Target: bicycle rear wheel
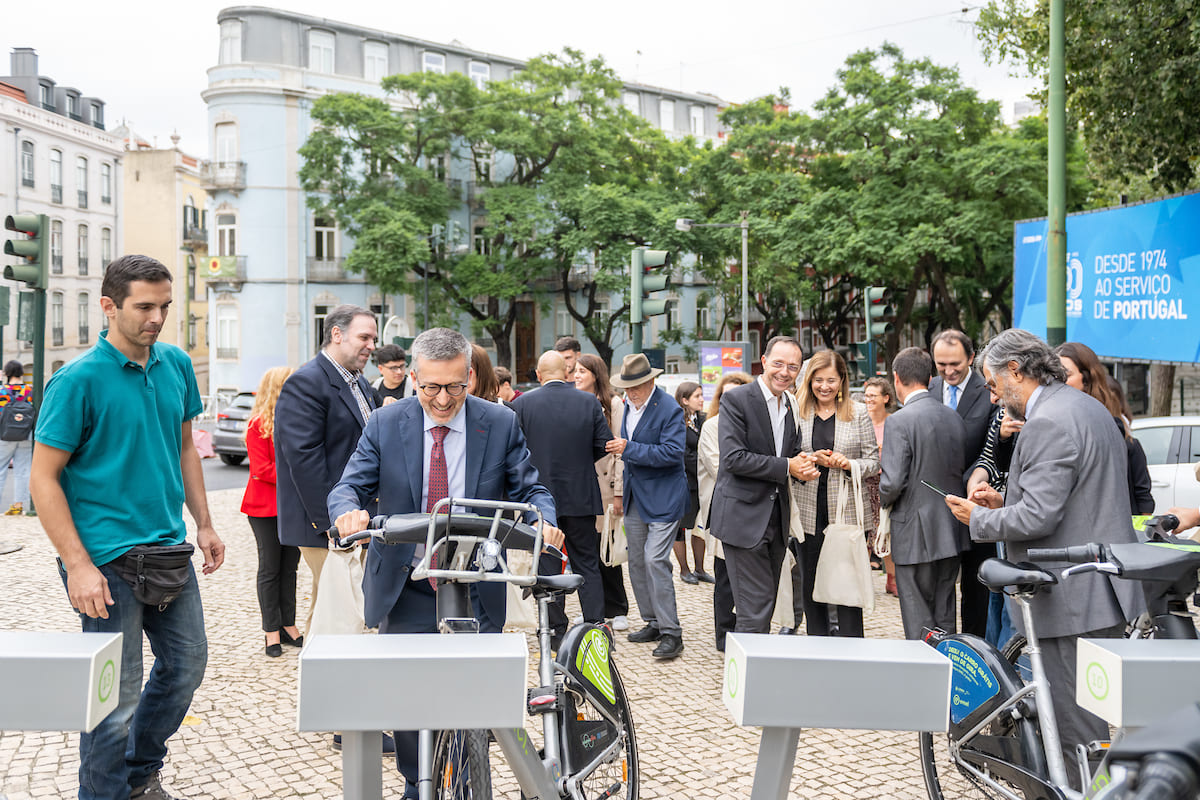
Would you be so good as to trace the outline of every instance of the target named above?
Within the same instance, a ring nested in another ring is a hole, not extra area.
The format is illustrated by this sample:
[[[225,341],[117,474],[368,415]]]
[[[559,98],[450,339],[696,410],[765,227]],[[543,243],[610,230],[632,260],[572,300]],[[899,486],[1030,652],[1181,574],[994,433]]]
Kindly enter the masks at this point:
[[[439,732],[434,745],[433,760],[434,795],[441,800],[490,800],[492,796],[491,776],[488,749],[488,732],[484,730],[444,730]]]
[[[637,800],[639,793],[639,768],[634,728],[630,707],[615,663],[610,665],[615,701],[615,720],[608,714],[603,713],[588,693],[568,688],[565,707],[564,748],[567,752],[569,767],[573,775],[587,767],[595,758],[591,748],[602,752],[609,733],[615,736],[618,746],[593,770],[579,779],[580,794],[586,798],[606,797],[616,800]]]

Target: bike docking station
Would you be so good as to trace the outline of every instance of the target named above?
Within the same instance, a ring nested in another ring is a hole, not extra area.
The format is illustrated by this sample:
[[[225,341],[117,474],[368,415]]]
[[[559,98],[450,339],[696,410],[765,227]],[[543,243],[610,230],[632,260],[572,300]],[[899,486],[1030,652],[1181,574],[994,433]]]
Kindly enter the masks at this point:
[[[738,725],[763,727],[751,796],[752,800],[781,800],[786,799],[795,762],[800,728],[818,728],[946,732],[950,715],[951,661],[923,642],[915,641],[730,633],[727,638],[723,694],[724,703]],[[863,686],[876,687],[871,693],[862,691]],[[878,703],[879,696],[890,698],[888,703]]]
[[[1132,730],[1160,721],[1189,703],[1200,702],[1200,682],[1193,677],[1200,674],[1200,640],[1168,639],[1136,639],[1080,639],[1077,646],[1076,700],[1080,707],[1093,713],[1119,729]]]
[[[0,730],[21,731],[71,731],[90,732],[118,707],[120,686],[122,633],[0,632],[0,719]],[[50,692],[36,687],[50,687]]]
[[[469,635],[405,634],[371,635],[318,635],[308,642],[299,656],[298,731],[342,732],[343,796],[346,800],[376,800],[382,796],[381,731],[521,728],[525,723],[528,646],[524,633]]]

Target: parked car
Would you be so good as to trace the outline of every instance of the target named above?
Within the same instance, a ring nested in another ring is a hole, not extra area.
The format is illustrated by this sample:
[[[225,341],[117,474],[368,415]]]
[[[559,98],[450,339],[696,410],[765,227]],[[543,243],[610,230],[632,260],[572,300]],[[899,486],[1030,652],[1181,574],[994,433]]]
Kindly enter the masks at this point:
[[[214,450],[225,464],[235,466],[241,464],[247,456],[245,437],[246,425],[253,407],[255,398],[255,392],[239,392],[227,407],[218,413],[216,428],[211,438]]]
[[[1195,475],[1194,466],[1200,459],[1200,416],[1172,416],[1135,419],[1131,425],[1132,434],[1137,438],[1146,454],[1152,485],[1156,513],[1163,513],[1170,507],[1200,507],[1200,484]]]

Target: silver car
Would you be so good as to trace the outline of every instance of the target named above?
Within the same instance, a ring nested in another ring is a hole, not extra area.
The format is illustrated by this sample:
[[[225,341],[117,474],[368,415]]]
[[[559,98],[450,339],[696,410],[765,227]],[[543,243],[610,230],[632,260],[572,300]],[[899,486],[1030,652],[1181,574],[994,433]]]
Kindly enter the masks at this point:
[[[245,437],[246,425],[255,401],[255,392],[241,392],[235,396],[230,405],[218,413],[216,427],[211,438],[214,450],[225,464],[233,466],[241,464],[247,456]]]
[[[1147,458],[1156,513],[1163,513],[1170,507],[1200,507],[1200,484],[1195,475],[1194,466],[1200,459],[1200,416],[1172,416],[1135,419],[1131,425],[1132,433],[1142,446]]]

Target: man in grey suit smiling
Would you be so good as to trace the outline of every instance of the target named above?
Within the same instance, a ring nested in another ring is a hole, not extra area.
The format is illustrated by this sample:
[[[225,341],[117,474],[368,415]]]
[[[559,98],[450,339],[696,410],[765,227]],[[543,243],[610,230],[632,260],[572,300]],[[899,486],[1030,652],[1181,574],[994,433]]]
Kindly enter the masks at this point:
[[[941,497],[922,484],[922,480],[949,492],[959,492],[964,468],[965,427],[957,413],[928,392],[934,362],[926,352],[912,346],[901,351],[892,362],[897,395],[904,406],[887,420],[882,448],[881,505],[892,505],[892,556],[896,569],[896,584],[906,639],[920,639],[925,627],[955,632],[955,584],[960,564],[960,553],[968,547],[967,529],[949,514]]]
[[[1108,411],[1093,398],[1066,385],[1062,364],[1043,340],[1023,330],[1011,329],[993,338],[983,352],[985,378],[1001,398],[1009,414],[1026,421],[1013,454],[1005,498],[987,487],[977,489],[969,499],[951,496],[945,500],[960,521],[969,524],[971,535],[976,541],[1005,541],[1009,561],[1023,561],[1030,547],[1065,547],[1093,542],[1113,543],[1137,541],[1131,525],[1125,444]],[[1067,577],[1033,598],[1032,604],[1069,775],[1078,790],[1078,771],[1073,769],[1075,745],[1108,738],[1107,724],[1075,703],[1077,638],[1121,635],[1127,621],[1143,611],[1144,602],[1137,582],[1116,580],[1097,572]],[[1024,628],[1019,614],[1012,614],[1019,627]]]

